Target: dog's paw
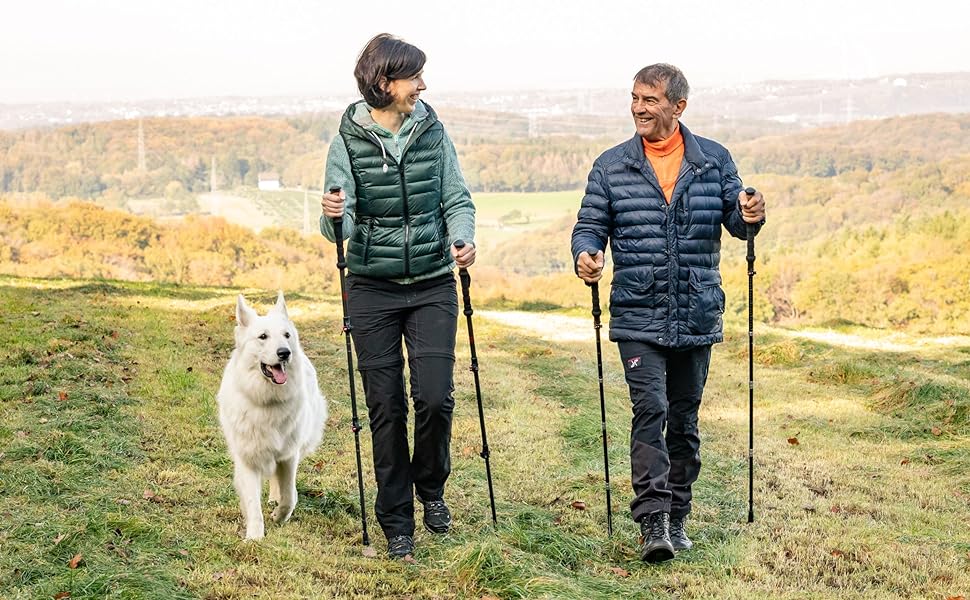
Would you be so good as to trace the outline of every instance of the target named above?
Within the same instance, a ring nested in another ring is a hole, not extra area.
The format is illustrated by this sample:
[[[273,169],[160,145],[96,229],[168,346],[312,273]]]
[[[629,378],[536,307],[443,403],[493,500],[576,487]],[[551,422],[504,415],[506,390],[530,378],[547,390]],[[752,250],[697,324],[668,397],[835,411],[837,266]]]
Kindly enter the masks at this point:
[[[281,524],[287,521],[290,517],[294,508],[291,506],[278,505],[272,512],[270,516],[273,521],[278,524]]]
[[[257,541],[263,539],[264,535],[264,528],[262,524],[257,527],[247,527],[246,532],[244,538],[247,541]]]

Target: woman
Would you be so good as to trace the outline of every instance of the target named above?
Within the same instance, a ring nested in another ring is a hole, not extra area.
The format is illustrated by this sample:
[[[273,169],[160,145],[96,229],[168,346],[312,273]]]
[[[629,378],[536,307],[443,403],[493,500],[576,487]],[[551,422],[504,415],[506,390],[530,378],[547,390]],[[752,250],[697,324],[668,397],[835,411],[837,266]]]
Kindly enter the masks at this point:
[[[475,261],[475,210],[458,164],[455,148],[432,108],[418,98],[426,88],[423,78],[424,52],[388,34],[380,34],[368,42],[359,56],[354,73],[363,99],[348,106],[328,153],[325,190],[340,186],[340,194],[323,194],[321,232],[334,241],[332,218],[343,218],[343,237],[348,240],[347,257],[349,311],[353,338],[368,409],[378,492],[374,511],[388,542],[389,556],[402,559],[414,552],[414,496],[424,505],[423,522],[432,533],[447,533],[452,519],[443,495],[450,468],[454,354],[458,308],[453,266],[468,267]],[[409,450],[402,336],[407,350],[415,418],[413,456]],[[453,246],[459,238],[467,243],[460,250]]]

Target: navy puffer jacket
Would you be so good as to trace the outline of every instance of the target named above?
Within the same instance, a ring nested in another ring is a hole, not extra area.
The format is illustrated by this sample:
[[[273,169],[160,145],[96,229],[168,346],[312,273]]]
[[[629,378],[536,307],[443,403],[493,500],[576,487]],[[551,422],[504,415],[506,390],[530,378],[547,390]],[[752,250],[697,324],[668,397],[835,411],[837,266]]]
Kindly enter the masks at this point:
[[[593,164],[572,237],[573,264],[583,250],[604,250],[609,239],[614,271],[610,300],[610,339],[614,341],[641,341],[675,349],[710,344],[723,341],[722,317],[725,301],[719,269],[721,229],[722,225],[735,237],[744,239],[746,230],[737,200],[742,184],[728,149],[711,140],[694,135],[681,123],[684,146],[684,159],[669,206],[646,155],[639,135],[603,153]]]

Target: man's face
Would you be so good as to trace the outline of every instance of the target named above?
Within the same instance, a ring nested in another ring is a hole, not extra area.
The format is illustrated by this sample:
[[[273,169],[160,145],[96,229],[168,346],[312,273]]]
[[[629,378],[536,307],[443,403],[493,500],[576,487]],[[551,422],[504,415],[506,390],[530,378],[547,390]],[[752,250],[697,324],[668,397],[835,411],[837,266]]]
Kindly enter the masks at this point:
[[[666,98],[666,83],[662,82],[657,86],[649,85],[635,80],[632,95],[631,110],[638,135],[651,142],[661,141],[673,134],[677,126],[677,120],[682,113],[686,105],[686,99],[680,99],[675,105]]]

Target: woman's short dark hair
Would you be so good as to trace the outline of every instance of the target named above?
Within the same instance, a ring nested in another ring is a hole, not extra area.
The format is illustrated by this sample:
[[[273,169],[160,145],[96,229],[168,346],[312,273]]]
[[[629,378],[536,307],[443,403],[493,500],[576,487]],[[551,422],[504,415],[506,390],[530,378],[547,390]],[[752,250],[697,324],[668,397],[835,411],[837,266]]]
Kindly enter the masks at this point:
[[[411,78],[422,71],[426,61],[426,54],[416,47],[385,32],[374,37],[365,45],[358,58],[354,72],[358,84],[358,88],[367,103],[374,108],[384,108],[393,102],[393,97],[381,88],[382,77],[388,80]]]
[[[685,76],[680,69],[672,65],[664,63],[657,63],[643,68],[635,75],[635,81],[651,86],[658,86],[661,82],[665,84],[666,91],[665,95],[670,103],[675,104],[681,99],[688,99],[689,86]]]

